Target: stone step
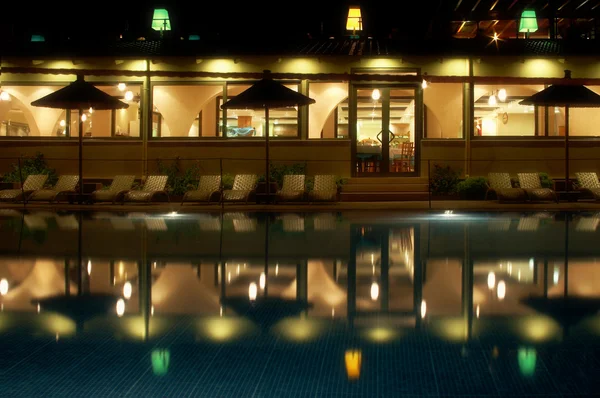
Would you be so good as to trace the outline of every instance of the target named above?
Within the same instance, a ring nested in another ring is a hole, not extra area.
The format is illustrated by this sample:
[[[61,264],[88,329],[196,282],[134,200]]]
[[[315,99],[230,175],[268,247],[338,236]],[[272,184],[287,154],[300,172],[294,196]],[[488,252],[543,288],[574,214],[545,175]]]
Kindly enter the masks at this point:
[[[428,192],[341,192],[340,197],[340,202],[354,202],[397,201],[423,201],[428,200],[429,197]]]
[[[428,184],[394,184],[390,183],[368,184],[360,184],[356,183],[354,184],[345,184],[342,188],[342,192],[402,192],[428,192]]]
[[[346,182],[347,185],[360,184],[360,185],[369,184],[427,184],[428,182],[427,177],[352,177],[354,178],[349,178]]]

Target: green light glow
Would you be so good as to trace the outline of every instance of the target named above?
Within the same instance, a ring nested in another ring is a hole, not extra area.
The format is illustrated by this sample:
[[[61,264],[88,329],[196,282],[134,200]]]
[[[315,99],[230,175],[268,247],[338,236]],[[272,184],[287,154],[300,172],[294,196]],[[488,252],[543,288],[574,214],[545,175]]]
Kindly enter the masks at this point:
[[[518,349],[518,363],[520,372],[523,376],[530,377],[534,375],[536,366],[537,353],[535,348],[526,348],[522,347]]]
[[[537,32],[538,28],[536,13],[534,10],[524,10],[521,15],[520,23],[519,28],[519,32],[523,32],[528,33]]]
[[[32,35],[31,38],[31,42],[45,42],[45,37],[42,35]]]
[[[170,362],[170,351],[166,349],[156,349],[152,351],[151,356],[152,367],[154,375],[159,376],[163,376],[167,374]]]
[[[189,35],[188,40],[192,41],[196,41],[200,40],[200,36],[198,35]]]
[[[152,22],[152,26],[151,24],[152,29],[159,31],[164,30],[171,30],[171,26],[168,11],[162,8],[160,9],[154,9],[154,12]]]

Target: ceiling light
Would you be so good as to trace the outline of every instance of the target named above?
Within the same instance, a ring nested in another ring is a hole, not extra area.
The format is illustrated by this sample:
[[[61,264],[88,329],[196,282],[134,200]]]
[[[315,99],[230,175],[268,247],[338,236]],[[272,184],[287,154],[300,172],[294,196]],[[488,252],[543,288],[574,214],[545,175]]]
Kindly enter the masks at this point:
[[[118,83],[117,87],[119,91],[125,91],[126,87],[126,84],[124,83]]]
[[[376,101],[380,99],[381,95],[380,90],[378,89],[374,89],[372,92],[372,96],[371,94],[372,99]]]
[[[503,88],[498,91],[498,99],[503,102],[507,99],[507,94],[506,89]]]
[[[129,90],[125,93],[124,97],[126,101],[132,101],[134,97],[134,96],[133,92]]]
[[[497,100],[495,95],[493,94],[489,96],[488,101],[488,105],[491,106],[496,106],[497,104]]]

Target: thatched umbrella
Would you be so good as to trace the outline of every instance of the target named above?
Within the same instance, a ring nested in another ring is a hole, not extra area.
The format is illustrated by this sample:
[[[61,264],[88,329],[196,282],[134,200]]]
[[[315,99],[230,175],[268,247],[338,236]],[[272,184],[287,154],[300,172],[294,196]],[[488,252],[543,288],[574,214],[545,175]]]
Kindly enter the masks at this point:
[[[249,88],[222,105],[222,109],[265,109],[265,140],[266,162],[266,173],[265,177],[266,183],[267,203],[269,200],[269,195],[270,191],[269,182],[269,108],[279,108],[299,106],[312,104],[317,102],[311,98],[286,87],[282,84],[273,80],[269,70],[265,70],[263,79],[255,83]]]
[[[552,85],[541,91],[521,101],[520,105],[548,106],[565,107],[565,188],[569,192],[569,108],[573,107],[580,108],[600,107],[600,96],[583,85],[578,84],[574,84],[570,81],[571,77],[571,70],[565,70],[565,76],[562,83]]]
[[[82,161],[83,127],[83,122],[81,118],[84,109],[105,110],[121,109],[128,108],[129,105],[95,87],[94,85],[85,81],[83,75],[78,75],[76,81],[63,88],[32,102],[31,106],[63,109],[78,110],[79,118],[79,146],[78,159],[79,181],[79,201],[81,204],[83,189]]]

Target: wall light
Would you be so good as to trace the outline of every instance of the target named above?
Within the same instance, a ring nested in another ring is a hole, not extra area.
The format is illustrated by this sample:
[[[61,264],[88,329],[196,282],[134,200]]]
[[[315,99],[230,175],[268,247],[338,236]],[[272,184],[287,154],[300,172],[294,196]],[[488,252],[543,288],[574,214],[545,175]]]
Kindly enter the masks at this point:
[[[127,101],[132,101],[134,97],[134,96],[133,92],[129,90],[125,92],[124,99]]]

